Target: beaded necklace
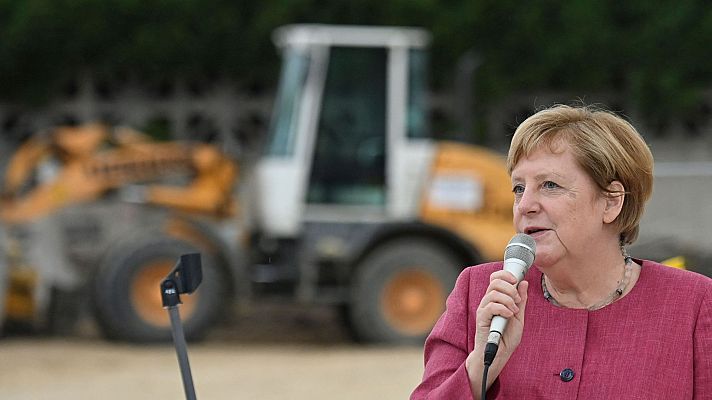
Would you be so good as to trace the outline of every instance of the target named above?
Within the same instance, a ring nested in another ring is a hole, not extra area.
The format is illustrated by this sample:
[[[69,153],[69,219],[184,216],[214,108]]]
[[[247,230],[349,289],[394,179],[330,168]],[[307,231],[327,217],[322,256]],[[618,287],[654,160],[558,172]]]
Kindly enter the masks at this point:
[[[585,308],[589,311],[594,311],[602,308],[614,302],[621,297],[630,281],[632,274],[632,259],[623,248],[622,249],[625,261],[623,276],[615,290],[604,299],[590,306]],[[543,294],[546,300],[558,307],[563,307],[550,293],[547,288],[544,274],[542,274],[541,283]]]

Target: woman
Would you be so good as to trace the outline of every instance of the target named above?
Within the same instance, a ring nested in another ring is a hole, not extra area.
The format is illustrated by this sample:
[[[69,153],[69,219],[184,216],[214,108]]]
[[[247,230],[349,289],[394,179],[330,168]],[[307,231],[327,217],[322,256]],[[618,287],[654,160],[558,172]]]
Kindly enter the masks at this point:
[[[537,113],[520,124],[513,137],[507,161],[514,195],[514,225],[517,231],[531,235],[536,243],[536,260],[519,286],[511,273],[503,271],[501,261],[464,269],[449,297],[446,310],[425,342],[425,375],[410,399],[480,399],[483,370],[483,354],[492,318],[497,314],[510,320],[486,380],[487,399],[712,399],[712,279],[687,271],[670,268],[654,262],[629,257],[624,247],[637,239],[640,217],[652,190],[652,155],[642,138],[630,124],[613,114],[588,107],[555,106]]]

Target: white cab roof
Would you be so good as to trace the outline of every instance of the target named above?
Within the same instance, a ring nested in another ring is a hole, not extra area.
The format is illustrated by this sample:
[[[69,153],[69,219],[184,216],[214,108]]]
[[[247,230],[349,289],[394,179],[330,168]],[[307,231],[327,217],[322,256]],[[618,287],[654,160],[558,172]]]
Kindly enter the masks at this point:
[[[287,25],[276,29],[273,35],[273,39],[277,47],[307,46],[314,45],[337,46],[378,47],[401,47],[420,48],[428,46],[430,39],[430,35],[426,30],[419,28],[403,27],[370,26],[348,25],[297,24]]]

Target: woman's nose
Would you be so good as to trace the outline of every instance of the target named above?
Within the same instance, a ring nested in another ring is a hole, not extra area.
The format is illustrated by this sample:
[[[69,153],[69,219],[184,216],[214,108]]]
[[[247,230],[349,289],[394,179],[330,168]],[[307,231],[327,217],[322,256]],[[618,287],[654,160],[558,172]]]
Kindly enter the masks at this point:
[[[516,202],[516,211],[522,215],[532,213],[538,212],[540,209],[540,204],[536,192],[526,187]]]

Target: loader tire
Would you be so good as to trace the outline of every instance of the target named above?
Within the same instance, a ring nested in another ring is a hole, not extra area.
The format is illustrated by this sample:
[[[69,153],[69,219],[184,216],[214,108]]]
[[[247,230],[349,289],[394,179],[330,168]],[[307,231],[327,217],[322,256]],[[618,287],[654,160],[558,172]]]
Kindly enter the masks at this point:
[[[357,339],[362,341],[398,344],[421,344],[445,308],[445,301],[453,287],[460,270],[458,260],[442,246],[424,239],[402,239],[384,244],[365,257],[358,267],[351,288],[351,297],[347,315],[350,320],[349,326]]]
[[[209,254],[186,242],[164,236],[144,239],[125,244],[112,251],[97,271],[93,287],[93,300],[96,321],[104,336],[113,340],[142,343],[159,342],[167,342],[172,340],[171,326],[167,310],[163,309],[159,284],[172,269],[182,254],[201,252],[203,281],[193,295],[182,294],[179,310],[186,340],[200,340],[226,311],[231,299],[231,288],[228,274],[216,263],[216,259]]]

